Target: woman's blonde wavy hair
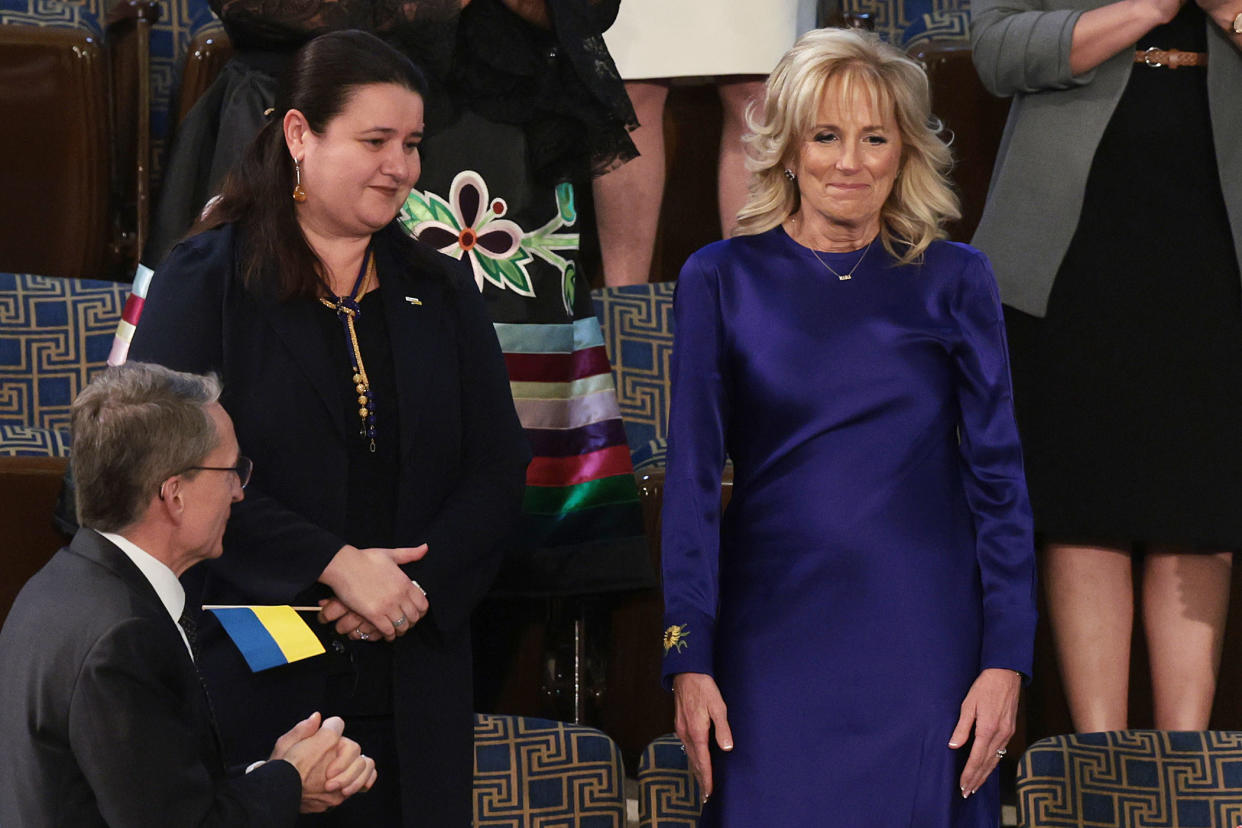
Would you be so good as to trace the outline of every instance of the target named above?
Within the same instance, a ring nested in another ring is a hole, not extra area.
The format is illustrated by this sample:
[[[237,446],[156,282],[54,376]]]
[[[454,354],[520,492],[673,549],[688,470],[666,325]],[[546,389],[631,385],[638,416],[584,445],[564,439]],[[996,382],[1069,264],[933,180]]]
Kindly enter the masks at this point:
[[[763,104],[753,104],[746,115],[750,132],[744,137],[750,178],[748,199],[738,215],[734,235],[756,235],[777,226],[801,207],[797,183],[786,180],[784,168],[795,165],[800,143],[808,138],[829,83],[837,82],[843,101],[855,100],[855,90],[869,97],[874,110],[881,111],[892,105],[903,144],[903,159],[893,189],[881,210],[881,239],[885,249],[903,265],[920,261],[929,243],[946,235],[942,224],[960,217],[959,202],[946,177],[953,160],[947,143],[939,137],[943,126],[930,112],[929,81],[919,63],[871,33],[855,29],[818,29],[804,34],[784,56],[768,79]]]

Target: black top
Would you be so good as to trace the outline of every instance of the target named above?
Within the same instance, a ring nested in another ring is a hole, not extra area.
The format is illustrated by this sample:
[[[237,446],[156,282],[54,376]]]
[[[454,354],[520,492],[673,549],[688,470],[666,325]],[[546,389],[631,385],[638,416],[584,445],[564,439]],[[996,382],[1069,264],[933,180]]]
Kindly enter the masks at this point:
[[[370,439],[361,433],[353,434],[347,442],[346,511],[346,541],[359,548],[393,548],[400,447],[396,424],[400,421],[397,402],[396,378],[381,292],[373,289],[360,300],[360,312],[355,319],[355,331],[374,400],[376,424],[375,451],[371,452]],[[345,648],[328,647],[338,657],[327,692],[335,714],[383,714],[392,712],[392,646],[385,642],[362,642],[339,636],[331,636]],[[320,304],[317,319],[329,353],[333,377],[339,377],[340,403],[350,428],[360,425],[347,333],[335,312]]]
[[[638,125],[635,114],[602,35],[615,19],[621,0],[547,0],[553,27],[548,31],[527,23],[497,0],[474,0],[462,11],[459,0],[315,0],[274,4],[265,0],[210,0],[210,5],[222,21],[242,61],[273,74],[272,52],[282,64],[295,49],[316,35],[343,29],[361,29],[381,36],[421,66],[431,83],[426,115],[428,135],[452,123],[468,108],[496,122],[521,125],[526,130],[532,165],[538,174],[565,179],[586,166],[597,176],[638,155],[627,133]]]
[[[1136,49],[1143,50],[1152,47],[1163,50],[1177,49],[1182,51],[1205,52],[1207,48],[1207,37],[1204,16],[1201,8],[1194,3],[1186,3],[1169,23],[1156,26],[1139,40]]]
[[[375,452],[371,452],[370,441],[361,431],[347,443],[349,454],[346,524],[350,533],[349,542],[358,547],[390,547],[393,543],[392,525],[396,507],[395,494],[398,471],[399,444],[395,424],[399,422],[395,376],[382,296],[378,290],[372,290],[362,298],[354,325],[363,362],[369,379],[375,408],[376,427]],[[346,331],[335,312],[321,305],[317,317],[331,358],[333,375],[340,378],[340,404],[351,427],[360,425],[358,395],[352,379],[353,371],[349,354],[350,345]]]
[[[1207,551],[1242,546],[1242,435],[1235,425],[1242,402],[1242,300],[1233,241],[1218,174],[1204,67],[1152,68],[1137,62],[1095,153],[1077,229],[1058,272],[1045,318],[1038,321],[1013,312],[1008,317],[1017,404],[1027,451],[1027,473],[1037,529],[1053,542],[1123,544],[1134,541]],[[1207,25],[1201,8],[1186,4],[1172,22],[1153,29],[1136,47],[1203,52]]]

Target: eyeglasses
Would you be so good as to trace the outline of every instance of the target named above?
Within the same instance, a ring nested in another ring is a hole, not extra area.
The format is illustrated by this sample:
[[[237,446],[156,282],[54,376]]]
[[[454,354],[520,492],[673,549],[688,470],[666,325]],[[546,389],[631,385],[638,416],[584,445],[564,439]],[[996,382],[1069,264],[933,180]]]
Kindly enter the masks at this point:
[[[177,475],[185,471],[196,470],[206,470],[232,472],[236,473],[239,479],[241,488],[244,489],[250,480],[254,466],[253,461],[244,456],[239,456],[235,466],[222,467],[190,466],[183,469]]]

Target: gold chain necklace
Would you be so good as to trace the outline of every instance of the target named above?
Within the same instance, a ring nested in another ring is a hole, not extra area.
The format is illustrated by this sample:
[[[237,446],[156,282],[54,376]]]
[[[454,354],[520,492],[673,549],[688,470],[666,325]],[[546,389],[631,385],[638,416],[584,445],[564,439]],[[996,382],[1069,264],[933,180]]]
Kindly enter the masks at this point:
[[[863,250],[862,254],[847,274],[841,274],[834,270],[818,253],[814,248],[808,247],[817,260],[831,273],[841,281],[850,280],[857,269],[865,258],[871,246],[874,242],[874,237]]]
[[[851,280],[853,275],[859,267],[874,243],[875,237],[867,244],[859,258],[847,274],[840,274],[827,263],[811,245],[805,245],[819,262],[826,269],[841,281]],[[799,217],[798,224],[800,230],[801,222]]]
[[[375,408],[370,383],[364,365],[355,327],[355,318],[361,314],[360,302],[375,274],[374,255],[368,250],[353,291],[345,296],[319,297],[319,302],[336,313],[343,325],[347,336],[352,373],[351,378],[357,392],[358,412],[360,420],[360,435],[369,439],[370,452],[376,452]]]

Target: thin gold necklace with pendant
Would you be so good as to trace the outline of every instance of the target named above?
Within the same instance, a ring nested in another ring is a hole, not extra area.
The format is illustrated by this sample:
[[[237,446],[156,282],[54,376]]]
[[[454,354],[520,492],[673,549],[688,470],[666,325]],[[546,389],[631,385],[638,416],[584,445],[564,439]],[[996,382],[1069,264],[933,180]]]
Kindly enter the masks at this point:
[[[834,270],[818,253],[814,248],[808,247],[817,260],[832,274],[842,281],[851,280],[853,275],[861,264],[863,260],[866,256],[871,246],[874,242],[874,237],[864,249],[859,258],[851,269],[846,274],[841,274]]]
[[[853,275],[857,270],[866,256],[875,240],[875,236],[867,245],[859,258],[849,272],[844,274],[840,274],[827,263],[811,245],[806,245],[807,249],[811,252],[821,265],[841,281],[851,280]],[[800,230],[801,222],[798,222]]]

